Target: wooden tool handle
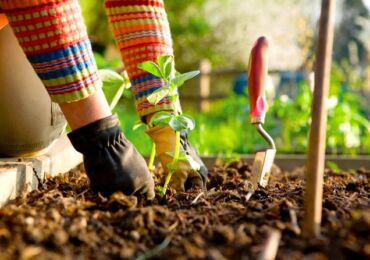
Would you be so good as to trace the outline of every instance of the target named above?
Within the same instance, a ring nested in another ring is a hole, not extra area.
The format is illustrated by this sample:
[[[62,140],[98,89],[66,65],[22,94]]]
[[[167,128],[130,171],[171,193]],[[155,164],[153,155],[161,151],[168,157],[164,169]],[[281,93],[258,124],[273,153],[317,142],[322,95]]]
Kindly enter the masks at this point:
[[[265,98],[265,86],[267,77],[268,69],[268,62],[267,58],[269,44],[267,38],[263,37],[259,37],[254,44],[250,54],[248,73],[248,91],[250,102],[250,115],[252,124],[264,123],[265,114],[267,110],[267,104]]]

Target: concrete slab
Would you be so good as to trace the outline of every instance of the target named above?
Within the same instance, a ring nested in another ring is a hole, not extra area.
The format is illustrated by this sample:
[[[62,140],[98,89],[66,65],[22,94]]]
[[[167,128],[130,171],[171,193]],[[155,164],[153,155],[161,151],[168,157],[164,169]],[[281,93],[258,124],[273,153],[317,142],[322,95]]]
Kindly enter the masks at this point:
[[[34,170],[37,174],[40,179],[44,181],[46,177],[55,176],[61,173],[64,173],[77,166],[82,162],[82,154],[75,151],[66,135],[64,135],[57,139],[48,152],[44,155],[39,156],[35,157],[20,157],[0,158],[0,162],[31,162]]]
[[[44,173],[43,180],[46,177],[52,177],[58,175],[58,174],[67,172],[81,163],[83,158],[81,154],[76,151],[71,144],[67,136],[63,134],[56,142],[52,147],[48,153],[42,156],[34,158],[42,163],[36,165],[40,166],[39,167],[39,171]]]
[[[32,190],[37,188],[39,182],[36,176],[33,171],[32,167],[32,163],[28,162],[0,162],[0,207],[7,203],[10,200],[15,198],[20,195],[24,192],[28,192]]]
[[[35,157],[22,157],[0,158],[0,207],[10,200],[21,194],[24,189],[28,191],[37,188],[39,181],[43,181],[47,178],[63,173],[67,172],[78,165],[82,162],[82,155],[76,151],[75,151],[66,135],[63,135],[55,141],[48,153],[44,155]]]

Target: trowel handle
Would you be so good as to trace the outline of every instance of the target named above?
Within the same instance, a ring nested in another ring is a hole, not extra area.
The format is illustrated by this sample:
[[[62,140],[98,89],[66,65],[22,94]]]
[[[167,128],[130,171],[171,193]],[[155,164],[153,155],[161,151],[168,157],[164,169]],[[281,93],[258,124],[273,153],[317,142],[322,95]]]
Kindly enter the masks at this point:
[[[265,90],[264,90],[266,82],[268,70],[268,59],[267,54],[269,45],[268,40],[264,37],[260,37],[254,44],[250,54],[249,62],[248,75],[248,91],[250,102],[250,115],[252,124],[264,123],[265,114],[267,110],[267,103],[265,99]]]

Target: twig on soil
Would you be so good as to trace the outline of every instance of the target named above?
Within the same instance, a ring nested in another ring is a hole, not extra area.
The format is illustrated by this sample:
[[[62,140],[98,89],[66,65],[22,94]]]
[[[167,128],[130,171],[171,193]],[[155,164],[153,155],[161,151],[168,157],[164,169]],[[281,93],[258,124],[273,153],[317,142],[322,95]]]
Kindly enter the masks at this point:
[[[357,192],[353,193],[349,198],[348,196],[347,202],[344,206],[344,208],[346,208],[350,206],[353,200],[354,200],[358,197],[358,193]]]
[[[177,221],[175,222],[168,228],[168,232],[170,232],[176,228],[178,226],[179,222]]]
[[[136,260],[144,260],[152,258],[158,254],[163,250],[170,244],[171,240],[171,238],[170,237],[166,237],[162,243],[153,248],[153,249],[146,252],[137,257]]]
[[[209,253],[211,257],[211,258],[221,260],[227,260],[227,258],[225,258],[219,250],[215,248],[214,248],[210,250]]]
[[[278,251],[279,244],[281,237],[281,232],[275,229],[272,229],[267,240],[264,248],[258,258],[260,260],[271,260],[275,259],[276,255]]]
[[[194,205],[203,194],[204,196],[204,192],[200,192],[202,193],[199,193],[196,197],[191,203],[191,205]]]
[[[81,199],[84,203],[85,201],[85,193],[89,191],[87,190],[85,190],[83,191],[76,196],[76,198],[82,197],[81,198]]]
[[[247,195],[245,196],[246,202],[248,202],[254,193],[254,191],[249,191]]]
[[[298,224],[296,211],[293,209],[293,205],[290,201],[286,200],[286,204],[289,210],[289,212],[291,223],[293,227],[293,230],[296,235],[300,235],[301,234],[301,230]]]
[[[101,200],[102,202],[106,202],[109,200],[103,196],[100,192],[98,192],[98,196]]]
[[[301,230],[298,224],[297,217],[296,213],[294,209],[290,208],[289,210],[290,220],[291,218],[291,223],[293,227],[294,231],[296,235],[300,235],[301,234]]]

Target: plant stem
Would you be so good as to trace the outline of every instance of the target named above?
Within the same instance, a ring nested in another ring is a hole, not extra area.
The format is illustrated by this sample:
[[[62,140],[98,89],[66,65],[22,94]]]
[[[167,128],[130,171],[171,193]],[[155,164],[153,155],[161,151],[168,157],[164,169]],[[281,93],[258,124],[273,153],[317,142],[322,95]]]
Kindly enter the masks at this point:
[[[164,241],[163,239],[163,242],[152,249],[148,251],[147,251],[138,257],[137,260],[143,260],[150,259],[157,255],[163,250],[166,248],[167,248],[171,241],[171,239],[170,237],[166,237]]]
[[[176,131],[175,134],[175,148],[173,162],[172,161],[174,167],[176,165],[179,158],[180,150],[180,132]],[[178,116],[179,113],[178,112],[177,105],[178,95],[176,95],[174,101],[174,112],[175,116]]]
[[[172,176],[176,169],[180,154],[180,133],[179,131],[175,131],[175,147],[174,156],[171,165],[172,166],[170,170],[169,168],[169,173],[167,174],[163,188],[163,194],[160,195],[164,196],[165,195],[170,181]],[[178,115],[177,104],[177,100],[178,96],[175,96],[174,103],[174,113],[176,117]]]
[[[161,197],[162,197],[166,194],[168,187],[169,183],[174,172],[175,171],[171,169],[171,171],[170,169],[166,177],[165,182],[163,186],[163,191],[162,189]]]
[[[110,104],[109,105],[110,109],[113,110],[121,98],[123,94],[124,90],[130,86],[130,83],[123,83],[118,89],[113,98]]]
[[[170,181],[172,176],[176,169],[179,158],[180,152],[180,132],[176,131],[175,133],[176,137],[175,142],[175,146],[174,157],[171,164],[172,166],[167,175],[165,181],[163,188],[163,193],[160,195],[163,196],[165,195]]]
[[[148,164],[148,169],[151,171],[155,170],[154,169],[154,163],[156,152],[156,146],[154,142],[153,141],[152,148]]]
[[[173,165],[176,165],[178,161],[180,153],[180,133],[181,132],[177,131],[175,133],[175,148],[173,162],[172,160]]]

